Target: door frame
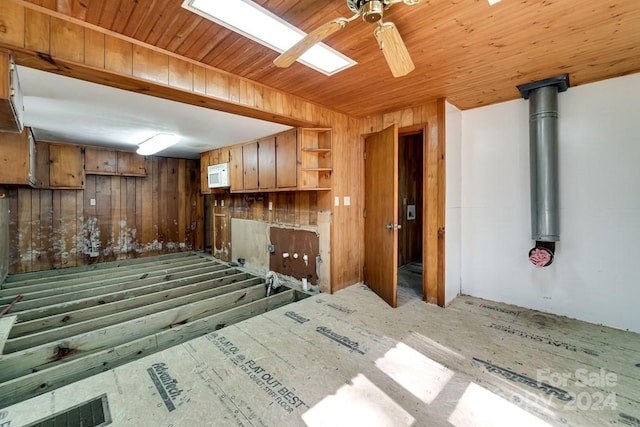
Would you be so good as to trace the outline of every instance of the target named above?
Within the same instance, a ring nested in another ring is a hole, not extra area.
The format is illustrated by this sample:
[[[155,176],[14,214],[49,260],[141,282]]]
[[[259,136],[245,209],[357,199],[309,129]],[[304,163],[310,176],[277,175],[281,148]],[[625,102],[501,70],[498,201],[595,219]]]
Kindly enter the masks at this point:
[[[428,303],[444,307],[445,303],[445,164],[445,136],[444,112],[438,112],[438,122],[435,127],[426,122],[418,125],[398,127],[398,136],[422,132],[423,138],[423,160],[422,243],[422,253],[423,273],[422,278],[423,300]],[[361,135],[362,147],[366,137],[374,132]]]

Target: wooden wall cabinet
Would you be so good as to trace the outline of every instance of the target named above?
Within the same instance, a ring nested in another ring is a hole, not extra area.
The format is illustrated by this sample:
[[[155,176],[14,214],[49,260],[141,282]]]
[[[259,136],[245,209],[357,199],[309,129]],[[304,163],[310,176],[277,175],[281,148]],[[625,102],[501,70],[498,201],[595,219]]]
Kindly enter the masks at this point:
[[[257,142],[258,141],[242,145],[243,183],[243,189],[247,191],[256,190],[258,189],[258,144]]]
[[[272,191],[277,189],[277,170],[276,165],[278,162],[276,144],[277,136],[273,136],[263,138],[255,142],[248,143],[243,145],[243,172],[244,176],[243,183],[243,189],[246,191],[256,190],[263,191]]]
[[[22,133],[18,133],[0,132],[0,184],[15,184],[36,186],[37,182],[36,175],[36,152],[35,141],[29,128],[25,128]]]
[[[244,182],[243,159],[243,145],[234,145],[229,150],[230,159],[229,157],[230,179],[230,192],[240,192],[244,190]]]
[[[85,170],[86,174],[106,175],[139,176],[147,176],[147,157],[131,152],[125,152],[89,147],[85,147]]]
[[[117,151],[117,174],[125,176],[147,176],[147,157],[131,152],[125,152]]]
[[[269,192],[287,190],[295,190],[297,185],[297,147],[296,130],[293,129],[252,142],[233,147],[231,151],[231,192]],[[238,182],[238,178],[234,178],[234,172],[242,175],[242,185],[233,185]],[[239,159],[241,154],[243,160],[235,162],[233,158]]]
[[[332,149],[331,128],[297,128],[246,143],[232,146],[219,152],[212,150],[201,155],[201,190],[204,195],[210,193],[207,181],[207,167],[216,159],[221,163],[229,162],[230,174],[230,192],[265,192],[307,190],[331,190],[332,161],[331,156]]]
[[[15,63],[11,54],[5,51],[0,51],[0,131],[18,133],[23,132],[23,104],[22,95]]]
[[[298,157],[297,142],[297,130],[293,129],[276,135],[276,187],[279,189],[295,189],[297,185],[297,161]]]
[[[111,175],[116,174],[117,168],[117,155],[115,151],[96,148],[91,148],[87,147],[85,150],[85,172],[88,174]]]
[[[67,145],[52,143],[49,146],[49,179],[51,188],[66,189],[83,189],[85,178],[83,148],[75,145]]]
[[[225,163],[229,163],[230,157],[230,147],[225,147],[208,151],[201,154],[200,171],[201,169],[201,194],[210,194],[224,192],[224,189],[216,188],[209,188],[208,183],[208,166]]]
[[[263,190],[276,189],[276,136],[260,139],[258,142],[258,189]]]
[[[299,158],[298,189],[303,190],[330,190],[332,186],[331,180],[332,172],[332,132],[331,128],[298,128],[299,148]]]

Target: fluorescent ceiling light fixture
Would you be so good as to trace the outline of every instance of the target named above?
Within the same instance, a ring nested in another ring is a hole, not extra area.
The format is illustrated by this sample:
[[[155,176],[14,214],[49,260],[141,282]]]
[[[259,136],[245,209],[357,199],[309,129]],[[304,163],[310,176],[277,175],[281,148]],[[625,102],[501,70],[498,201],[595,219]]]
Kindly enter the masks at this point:
[[[492,5],[493,5],[501,1],[502,0],[488,0],[489,4]]]
[[[140,144],[136,152],[141,155],[151,155],[163,150],[177,143],[180,139],[178,135],[172,134],[162,133],[153,136]]]
[[[239,33],[280,53],[285,52],[303,38],[307,34],[260,6],[249,0],[185,0],[182,7],[213,21],[235,32]],[[332,75],[356,64],[353,60],[322,43],[318,43],[300,57],[299,61],[310,67],[327,75]]]

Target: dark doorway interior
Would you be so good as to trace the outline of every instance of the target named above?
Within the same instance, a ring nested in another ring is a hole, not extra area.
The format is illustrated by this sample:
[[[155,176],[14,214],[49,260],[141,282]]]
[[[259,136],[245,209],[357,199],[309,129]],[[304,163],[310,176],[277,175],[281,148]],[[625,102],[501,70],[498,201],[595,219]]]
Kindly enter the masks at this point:
[[[423,299],[422,272],[423,224],[423,161],[424,145],[423,131],[399,136],[398,145],[398,175],[399,179],[398,188],[398,222],[401,226],[398,236],[398,306],[411,300]]]

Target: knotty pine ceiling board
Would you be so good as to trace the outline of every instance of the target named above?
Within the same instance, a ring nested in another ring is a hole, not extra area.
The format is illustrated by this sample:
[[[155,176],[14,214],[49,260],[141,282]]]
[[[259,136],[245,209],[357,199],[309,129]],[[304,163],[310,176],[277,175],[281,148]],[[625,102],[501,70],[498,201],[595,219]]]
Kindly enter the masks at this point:
[[[277,53],[182,8],[182,0],[25,0],[158,47],[346,113],[357,116],[397,110],[442,96],[464,110],[520,97],[516,85],[568,72],[573,86],[640,71],[640,8],[635,0],[602,1],[584,0],[560,1],[504,0],[492,7],[484,0],[425,0],[418,6],[395,5],[386,12],[385,19],[397,25],[417,68],[405,77],[393,78],[373,36],[375,26],[358,19],[327,39],[326,43],[358,62],[356,66],[330,77],[297,63],[286,69],[280,69],[271,64]],[[259,4],[307,32],[336,17],[352,15],[344,0],[259,0]]]

